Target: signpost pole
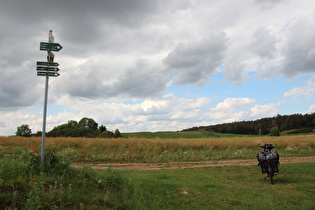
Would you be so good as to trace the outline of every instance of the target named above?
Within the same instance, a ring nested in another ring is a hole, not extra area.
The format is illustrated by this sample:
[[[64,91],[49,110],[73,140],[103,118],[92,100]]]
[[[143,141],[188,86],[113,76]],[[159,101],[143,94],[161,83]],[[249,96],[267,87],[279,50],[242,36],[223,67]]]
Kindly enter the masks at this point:
[[[49,78],[50,74],[46,74],[45,88],[44,101],[43,120],[42,135],[41,154],[41,169],[44,170],[44,164],[45,146],[46,126],[47,104],[48,92],[48,88]],[[41,50],[48,50],[47,51],[47,61],[49,66],[54,65],[56,65],[56,63],[53,63],[54,59],[54,54],[50,51],[57,51],[61,50],[62,46],[59,44],[58,43],[54,44],[54,38],[52,34],[52,33],[51,29],[49,32],[48,39],[48,43],[44,44],[44,49],[42,49],[42,43],[39,44],[41,44],[40,46]]]
[[[44,103],[43,119],[42,136],[41,153],[41,165],[42,171],[44,168],[44,160],[45,148],[45,144],[46,128],[46,122],[47,106],[48,90],[49,76],[46,76],[45,86]]]

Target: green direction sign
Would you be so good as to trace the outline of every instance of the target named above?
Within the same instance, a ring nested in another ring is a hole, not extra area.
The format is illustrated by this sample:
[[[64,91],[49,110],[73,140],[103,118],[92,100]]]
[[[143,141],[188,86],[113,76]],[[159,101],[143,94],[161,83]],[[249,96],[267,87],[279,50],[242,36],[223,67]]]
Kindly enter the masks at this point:
[[[44,50],[44,51],[48,50],[53,51],[60,51],[62,48],[62,46],[58,43],[40,42],[40,50]]]
[[[40,71],[55,71],[55,72],[59,71],[59,68],[44,66],[37,66],[37,70]]]
[[[42,71],[38,71],[37,74],[37,76],[49,76],[58,77],[60,74],[56,72],[50,72]]]
[[[60,65],[57,63],[51,62],[37,61],[37,66],[55,66],[56,67]]]

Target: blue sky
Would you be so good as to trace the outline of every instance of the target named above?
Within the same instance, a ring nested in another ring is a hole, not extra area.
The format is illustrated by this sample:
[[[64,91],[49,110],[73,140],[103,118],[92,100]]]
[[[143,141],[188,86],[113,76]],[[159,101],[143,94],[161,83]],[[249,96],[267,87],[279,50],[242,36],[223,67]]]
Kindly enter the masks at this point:
[[[60,76],[49,80],[47,130],[71,120],[79,120],[84,117],[93,118],[99,125],[104,124],[110,131],[118,128],[121,132],[179,130],[195,126],[246,120],[252,120],[268,117],[298,113],[311,113],[315,111],[315,2],[310,0],[284,0],[272,1],[251,0],[237,1],[231,0],[213,1],[172,0],[168,1],[124,0],[93,0],[43,1],[29,0],[21,1],[5,0],[0,3],[1,30],[0,35],[0,65],[2,73],[0,79],[0,135],[14,135],[17,127],[27,123],[34,132],[42,130],[43,101],[45,78],[36,75],[36,61],[46,61],[47,52],[39,50],[39,42],[48,42],[48,31],[52,29],[56,44],[60,43],[64,49],[54,53],[56,62],[60,64]]]

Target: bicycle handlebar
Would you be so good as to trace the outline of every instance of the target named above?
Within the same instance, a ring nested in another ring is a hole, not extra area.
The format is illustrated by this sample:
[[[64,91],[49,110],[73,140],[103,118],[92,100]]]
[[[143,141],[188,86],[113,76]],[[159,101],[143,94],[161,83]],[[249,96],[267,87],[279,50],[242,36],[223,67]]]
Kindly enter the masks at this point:
[[[270,149],[275,148],[277,147],[277,144],[275,144],[275,146],[271,144],[266,144],[262,146],[261,147],[260,142],[257,146],[265,149],[268,148],[272,148]]]

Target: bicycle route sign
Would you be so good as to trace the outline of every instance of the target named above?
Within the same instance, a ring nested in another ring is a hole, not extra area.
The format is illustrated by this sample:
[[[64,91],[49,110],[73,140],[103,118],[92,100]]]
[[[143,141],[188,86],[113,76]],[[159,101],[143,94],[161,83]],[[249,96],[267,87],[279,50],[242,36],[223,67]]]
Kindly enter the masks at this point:
[[[47,50],[54,51],[60,51],[62,48],[62,46],[58,43],[42,42],[40,42],[40,50],[47,51]]]
[[[36,65],[37,75],[38,76],[54,77],[58,77],[60,74],[57,72],[61,69],[57,68],[60,65],[54,61],[54,53],[53,55],[52,51],[59,51],[63,48],[62,47],[59,43],[47,42],[40,42],[40,50],[45,51],[47,51],[47,62],[43,61],[37,61]]]

